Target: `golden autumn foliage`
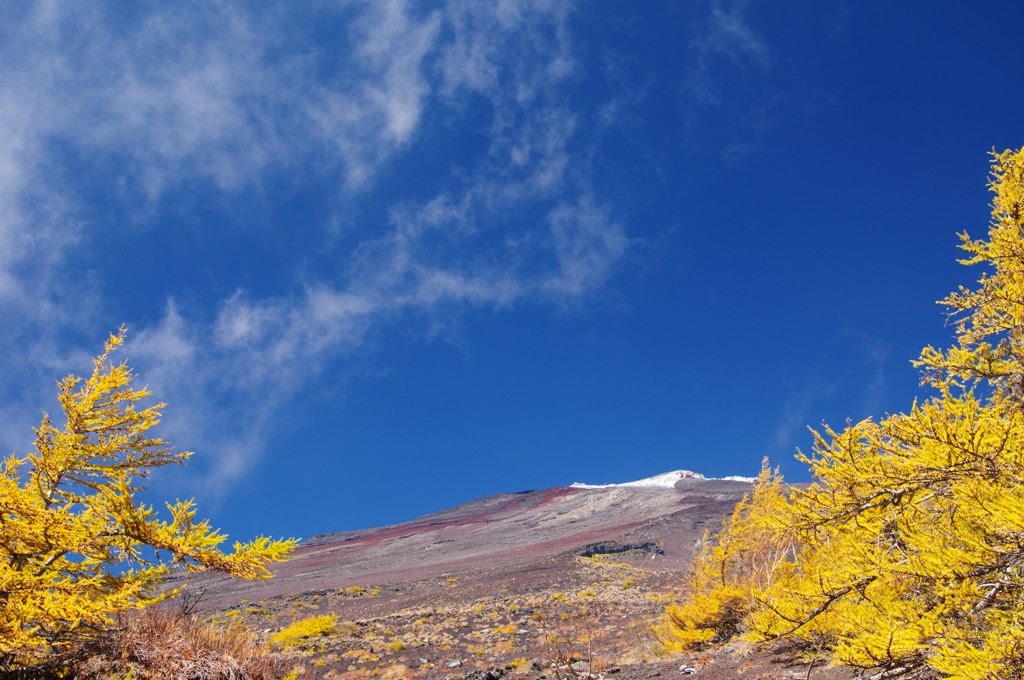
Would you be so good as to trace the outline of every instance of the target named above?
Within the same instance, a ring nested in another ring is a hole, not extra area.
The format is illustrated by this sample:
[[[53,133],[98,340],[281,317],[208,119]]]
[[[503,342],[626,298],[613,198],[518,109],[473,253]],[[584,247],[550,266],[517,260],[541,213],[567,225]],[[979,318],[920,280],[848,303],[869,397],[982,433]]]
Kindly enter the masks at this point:
[[[744,569],[732,569],[714,586],[695,589],[689,599],[669,610],[666,628],[679,647],[687,647],[721,635],[702,632],[701,620],[680,616],[701,602],[721,613],[724,606],[743,612],[742,621],[731,625],[752,640],[790,639],[822,651],[835,662],[871,670],[877,678],[954,678],[958,680],[998,680],[1024,677],[1024,152],[995,153],[989,187],[995,195],[987,240],[974,240],[962,233],[963,264],[987,266],[976,290],[960,289],[940,302],[950,309],[958,342],[948,350],[926,347],[917,361],[933,393],[907,412],[816,433],[813,455],[799,457],[809,465],[816,480],[808,489],[770,495],[769,512],[755,512],[750,500],[724,528],[715,547],[699,553],[694,577],[719,568],[723,546],[738,545],[742,554],[731,558],[738,565],[775,545],[781,532],[794,540],[788,563],[771,567],[771,579]],[[753,499],[777,480],[761,476]]]
[[[298,620],[271,636],[272,641],[284,647],[291,647],[299,645],[309,638],[328,636],[336,632],[337,615],[320,615]]]
[[[215,570],[251,580],[270,576],[266,563],[286,558],[297,541],[260,538],[245,544],[236,543],[231,554],[219,549],[226,537],[197,519],[193,501],[168,503],[169,521],[160,520],[153,507],[135,502],[134,495],[143,489],[139,484],[153,468],[185,461],[191,453],[176,453],[162,440],[146,435],[158,423],[163,403],[143,409],[140,404],[150,393],[130,388],[134,375],[126,365],[109,363],[110,355],[124,340],[124,329],[109,338],[88,380],[70,376],[58,382],[59,400],[66,420],[59,429],[46,415],[36,432],[35,451],[24,457],[8,456],[0,470],[0,670],[25,668],[46,662],[74,642],[102,631],[117,613],[154,603],[171,595],[156,588],[172,568]]]
[[[723,641],[739,633],[742,623],[749,613],[757,592],[768,587],[781,571],[791,570],[795,546],[792,533],[776,522],[776,530],[766,518],[777,516],[783,496],[780,476],[765,465],[752,492],[739,503],[714,540],[707,532],[697,548],[693,569],[687,576],[682,588],[687,594],[686,601],[669,606],[666,611],[666,621],[657,631],[672,646],[688,648],[711,642]]]

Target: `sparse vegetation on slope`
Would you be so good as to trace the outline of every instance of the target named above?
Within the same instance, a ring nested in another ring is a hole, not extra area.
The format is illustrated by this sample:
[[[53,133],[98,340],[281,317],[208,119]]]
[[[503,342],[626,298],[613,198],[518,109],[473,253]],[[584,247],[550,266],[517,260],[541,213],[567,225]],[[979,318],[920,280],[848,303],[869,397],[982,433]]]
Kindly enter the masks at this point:
[[[377,597],[353,598],[348,588],[282,597],[207,614],[210,620],[232,621],[248,630],[272,630],[267,639],[291,641],[286,646],[275,645],[282,662],[300,664],[319,678],[401,677],[406,678],[461,677],[475,671],[497,668],[509,676],[532,677],[553,673],[551,663],[591,659],[595,668],[656,657],[660,647],[644,623],[662,607],[660,585],[671,580],[666,573],[653,573],[625,563],[615,564],[566,555],[548,564],[535,575],[511,569],[508,576],[498,577],[489,571],[462,574],[457,580],[445,575],[428,580],[376,586]],[[316,634],[330,621],[334,621],[327,635]],[[622,588],[625,579],[633,580],[632,588]],[[585,598],[576,594],[591,591]]]

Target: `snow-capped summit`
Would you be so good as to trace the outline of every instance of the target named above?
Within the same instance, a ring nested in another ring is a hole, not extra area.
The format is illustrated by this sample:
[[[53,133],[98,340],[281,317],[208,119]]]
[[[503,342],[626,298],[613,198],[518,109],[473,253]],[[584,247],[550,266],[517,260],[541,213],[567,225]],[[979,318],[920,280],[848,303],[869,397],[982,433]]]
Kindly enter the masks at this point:
[[[680,479],[696,479],[701,480],[708,479],[702,474],[686,470],[677,470],[664,473],[651,477],[630,482],[615,484],[588,484],[576,482],[571,485],[572,488],[596,488],[629,487],[672,488]],[[755,478],[738,476],[729,476],[720,479],[727,481],[753,482]]]

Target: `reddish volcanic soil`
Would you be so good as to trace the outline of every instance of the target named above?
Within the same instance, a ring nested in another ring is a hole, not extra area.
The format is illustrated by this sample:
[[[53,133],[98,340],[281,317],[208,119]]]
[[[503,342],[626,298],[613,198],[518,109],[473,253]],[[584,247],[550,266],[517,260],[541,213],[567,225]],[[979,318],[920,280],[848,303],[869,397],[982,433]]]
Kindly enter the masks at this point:
[[[256,584],[206,576],[187,579],[192,592],[203,592],[206,617],[221,625],[242,625],[267,639],[287,625],[314,616],[335,616],[336,626],[329,635],[305,639],[279,652],[303,678],[444,678],[472,680],[607,677],[630,679],[683,676],[684,665],[700,680],[805,678],[843,680],[853,676],[840,668],[809,668],[785,652],[738,644],[694,655],[669,655],[651,630],[677,591],[695,542],[708,530],[716,530],[751,484],[741,482],[683,479],[673,488],[558,488],[492,496],[395,526],[317,536],[307,541],[270,581]]]
[[[706,529],[716,529],[750,484],[712,480],[684,480],[683,489],[618,487],[589,489],[563,487],[492,496],[397,525],[359,531],[320,535],[305,542],[290,560],[278,567],[271,581],[253,583],[206,575],[191,579],[207,588],[212,606],[228,606],[243,599],[252,600],[304,592],[414,580],[444,573],[460,573],[499,567],[506,568],[540,557],[555,555],[595,543],[614,541],[631,545],[646,544],[656,557],[651,567],[678,568],[689,560],[693,545]],[[611,544],[605,552],[617,552]]]

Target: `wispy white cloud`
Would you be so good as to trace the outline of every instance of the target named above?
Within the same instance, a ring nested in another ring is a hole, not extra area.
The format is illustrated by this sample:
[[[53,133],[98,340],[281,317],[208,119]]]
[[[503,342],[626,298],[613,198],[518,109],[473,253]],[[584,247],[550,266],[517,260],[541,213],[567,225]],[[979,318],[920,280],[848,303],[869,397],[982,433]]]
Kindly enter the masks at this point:
[[[770,50],[764,41],[756,34],[747,21],[744,14],[746,2],[737,2],[726,8],[721,0],[714,0],[708,22],[709,30],[696,38],[694,44],[703,63],[713,56],[722,55],[738,66],[745,66],[751,64],[763,67],[771,63]]]
[[[168,290],[157,321],[124,320],[132,327],[127,355],[157,395],[170,403],[164,422],[169,439],[207,452],[210,490],[238,477],[259,453],[277,410],[323,369],[380,340],[381,333],[402,323],[432,337],[472,310],[535,303],[562,305],[600,289],[629,250],[631,240],[609,206],[596,199],[582,158],[588,153],[566,85],[579,75],[568,24],[569,3],[549,1],[449,2],[425,11],[416,3],[392,0],[319,7],[322,16],[253,13],[236,4],[148,6],[144,8],[38,2],[6,13],[0,43],[0,303],[4,310],[25,309],[18,331],[1,340],[9,347],[30,337],[37,352],[49,352],[44,371],[83,370],[85,355],[69,337],[97,332],[95,318],[117,318],[113,266],[96,256],[97,245],[166,218],[169,198],[196,190],[258,202],[268,182],[298,170],[336,181],[346,207],[370,193],[381,176],[436,127],[467,135],[477,151],[439,169],[446,179],[427,192],[399,193],[386,221],[360,227],[361,241],[325,246],[337,265],[327,270],[295,269],[285,289],[258,293],[241,282],[228,298],[196,305]],[[337,39],[310,48],[299,37],[319,23],[337,25]],[[101,191],[128,223],[109,221],[90,194]],[[90,186],[88,172],[103,170],[104,185]],[[328,231],[334,215],[319,225],[298,225]]]
[[[255,300],[242,290],[224,302],[211,324],[202,318],[183,320],[177,307],[171,304],[158,326],[143,330],[138,340],[132,342],[129,353],[140,361],[147,375],[172,402],[187,405],[172,425],[187,421],[184,438],[221,451],[221,434],[244,416],[247,434],[246,447],[227,437],[233,454],[205,477],[210,494],[245,468],[237,465],[239,456],[257,456],[263,439],[255,432],[267,427],[275,408],[290,398],[328,362],[365,347],[369,335],[400,322],[408,331],[411,318],[425,319],[420,332],[429,337],[468,310],[481,307],[501,308],[523,302],[568,301],[600,288],[627,250],[631,241],[607,210],[585,196],[577,203],[558,203],[531,237],[508,242],[481,258],[458,239],[439,249],[436,240],[472,228],[466,223],[479,207],[455,209],[438,198],[417,210],[396,215],[393,229],[375,241],[363,243],[353,257],[346,280],[308,285],[298,298],[275,297]]]
[[[873,414],[877,418],[884,416],[881,411],[887,386],[886,363],[890,354],[890,348],[883,342],[877,341],[865,347],[862,363],[865,379],[862,395],[862,412],[866,414]]]
[[[746,16],[747,2],[743,0],[712,0],[701,30],[690,44],[693,59],[683,86],[686,105],[684,125],[690,130],[703,129],[703,125],[711,116],[724,130],[724,135],[729,141],[722,148],[722,159],[728,163],[734,163],[758,148],[765,130],[770,126],[773,109],[778,99],[778,93],[765,94],[759,83],[769,71],[773,62],[771,47],[752,27]],[[746,78],[722,77],[727,72],[747,74]]]
[[[416,19],[405,0],[389,0],[385,2],[364,2],[359,5],[364,11],[352,24],[349,37],[356,43],[353,53],[316,88],[314,98],[309,101],[309,116],[315,123],[317,132],[345,164],[346,184],[350,190],[365,188],[372,180],[379,166],[413,137],[431,88],[424,72],[424,60],[435,46],[441,22],[437,11]]]
[[[35,3],[7,11],[0,33],[0,234],[0,297],[38,299],[41,254],[59,261],[67,247],[77,245],[86,225],[90,231],[125,229],[134,225],[109,225],[91,211],[80,172],[101,170],[112,178],[101,190],[113,193],[131,220],[148,220],[168,193],[192,185],[233,193],[257,189],[269,173],[318,164],[329,172],[339,167],[349,187],[368,187],[383,163],[412,138],[430,88],[423,74],[423,62],[439,31],[438,14],[413,19],[404,2],[363,3],[350,28],[351,36],[338,36],[338,54],[323,54],[287,37],[295,27],[286,15],[252,14],[231,3],[149,6],[128,11],[118,4]],[[33,261],[36,278],[15,271],[20,262]]]
[[[860,412],[846,413],[841,416],[855,421],[868,417],[877,419],[885,415],[882,411],[887,385],[886,372],[890,349],[883,341],[845,330],[824,346],[822,355],[817,358],[815,368],[797,385],[790,387],[785,395],[772,443],[776,449],[791,449],[807,439],[800,436],[810,427],[818,427],[831,406],[830,401],[838,394],[860,393]],[[835,428],[842,423],[829,423]],[[844,357],[844,361],[836,360],[840,356]]]
[[[581,295],[603,283],[610,273],[610,268],[622,258],[629,244],[622,228],[611,220],[607,210],[595,205],[589,197],[584,197],[577,205],[561,205],[549,216],[559,265],[555,274],[545,282],[545,289],[573,295]]]
[[[573,3],[548,2],[541,0],[503,0],[497,3],[481,0],[448,3],[446,10],[446,22],[452,38],[441,50],[439,64],[442,80],[442,91],[449,96],[464,91],[480,93],[492,101],[509,100],[524,106],[539,94],[556,87],[571,75],[576,66],[572,53],[571,38],[566,24]],[[495,109],[495,125],[511,125],[510,111],[501,107]]]

